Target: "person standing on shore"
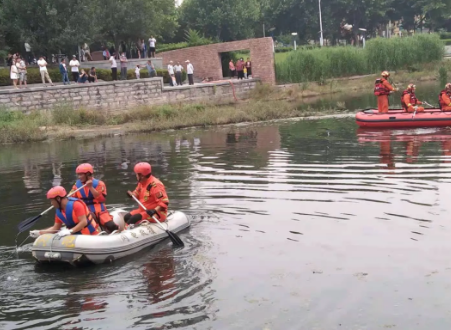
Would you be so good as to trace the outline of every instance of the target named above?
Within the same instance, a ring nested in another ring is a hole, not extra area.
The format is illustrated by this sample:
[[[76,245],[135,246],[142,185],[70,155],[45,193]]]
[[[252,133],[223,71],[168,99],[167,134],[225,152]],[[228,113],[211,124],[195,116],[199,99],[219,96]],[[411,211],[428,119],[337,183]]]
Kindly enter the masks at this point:
[[[173,86],[177,86],[176,81],[175,83],[174,69],[173,65],[173,61],[170,61],[167,68],[168,69],[168,73],[170,78],[170,85]]]
[[[393,87],[388,81],[387,79],[390,75],[388,71],[383,71],[381,74],[382,78],[377,79],[375,83],[374,94],[377,98],[378,106],[378,113],[388,113],[389,107],[389,101],[388,96],[395,91],[399,90]]]
[[[12,60],[12,64],[10,70],[10,77],[13,83],[14,88],[17,89],[18,89],[17,85],[17,81],[19,77],[19,74],[18,69],[16,65],[16,60]]]
[[[175,69],[175,73],[176,81],[177,85],[182,86],[182,73],[183,67],[178,61],[177,64],[174,68]]]
[[[78,82],[79,74],[79,68],[80,64],[76,57],[76,55],[73,55],[72,59],[69,63],[69,64],[71,68],[72,77],[74,81],[75,82],[77,83]]]
[[[23,84],[26,88],[27,86],[27,69],[25,61],[22,57],[19,57],[18,61],[16,61],[16,66],[18,67],[19,75],[19,86],[21,86]]]
[[[148,41],[149,41],[149,57],[155,57],[156,45],[156,39],[152,36],[151,36]]]
[[[189,85],[194,85],[194,80],[193,76],[194,70],[193,66],[188,59],[184,62],[188,63],[187,66],[187,73],[188,77]]]
[[[241,59],[237,61],[236,65],[235,65],[238,77],[238,79],[243,79],[244,77],[244,70],[243,72],[244,67],[244,63],[243,58],[239,58]]]
[[[245,65],[247,72],[247,78],[251,78],[250,77],[252,74],[251,69],[252,65],[250,59],[251,58],[247,58],[247,60],[245,64]]]
[[[37,63],[40,68],[40,72],[43,85],[46,86],[45,81],[46,78],[51,85],[52,86],[54,86],[52,80],[51,80],[47,70],[47,63],[45,59],[41,56],[37,62]]]
[[[156,76],[156,71],[154,65],[153,65],[151,60],[148,60],[146,65],[148,72],[150,78],[152,78]]]
[[[112,75],[112,79],[113,81],[117,81],[117,63],[115,57],[116,54],[115,53],[111,53],[109,60],[111,64]]]
[[[65,59],[62,59],[60,64],[59,67],[60,72],[62,76],[62,80],[64,85],[69,84],[70,84],[70,82],[68,76],[67,68],[66,66]]]
[[[125,52],[123,52],[120,58],[121,68],[121,80],[127,80],[127,63],[128,61]]]
[[[230,78],[234,78],[235,77],[236,69],[232,59],[231,59],[229,63],[229,72]]]

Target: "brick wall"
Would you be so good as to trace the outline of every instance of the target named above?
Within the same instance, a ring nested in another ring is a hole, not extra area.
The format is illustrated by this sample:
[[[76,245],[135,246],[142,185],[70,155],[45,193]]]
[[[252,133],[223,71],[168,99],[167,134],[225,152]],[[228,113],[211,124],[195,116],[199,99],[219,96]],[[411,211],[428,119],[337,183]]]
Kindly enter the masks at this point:
[[[245,98],[250,90],[254,88],[259,81],[258,79],[253,79],[238,81],[233,81],[233,86],[228,82],[198,84],[191,86],[187,85],[178,87],[164,87],[162,77],[135,80],[110,82],[101,82],[93,84],[85,84],[65,86],[61,85],[50,87],[33,87],[21,90],[15,90],[9,89],[0,91],[0,108],[13,111],[21,111],[27,113],[38,110],[49,110],[61,104],[67,104],[76,108],[99,109],[116,112],[132,109],[140,105],[156,105],[168,103],[180,103],[209,102],[220,104],[234,102],[234,93],[237,98]]]
[[[159,53],[158,56],[163,58],[163,65],[165,69],[171,60],[175,63],[180,62],[186,70],[186,60],[190,60],[194,67],[194,74],[197,78],[212,77],[216,80],[223,79],[220,53],[241,50],[250,50],[250,57],[252,64],[252,77],[257,78],[266,83],[275,84],[274,56],[273,51],[273,41],[271,37],[252,39],[200,46]]]

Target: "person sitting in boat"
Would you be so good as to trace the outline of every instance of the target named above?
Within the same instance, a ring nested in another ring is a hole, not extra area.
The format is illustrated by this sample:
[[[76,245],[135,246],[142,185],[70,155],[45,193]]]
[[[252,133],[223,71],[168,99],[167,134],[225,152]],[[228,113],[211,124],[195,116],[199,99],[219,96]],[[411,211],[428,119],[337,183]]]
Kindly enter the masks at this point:
[[[404,110],[410,113],[417,112],[422,112],[424,111],[424,107],[417,106],[422,104],[422,102],[417,99],[415,93],[416,86],[413,84],[409,84],[406,90],[403,91],[401,99],[401,103]]]
[[[72,188],[71,193],[72,193],[86,184],[86,187],[73,194],[73,197],[80,199],[87,205],[89,209],[95,216],[97,221],[105,231],[110,233],[118,229],[118,227],[106,208],[105,204],[107,192],[106,186],[104,182],[93,177],[94,171],[93,167],[90,163],[85,163],[80,165],[76,168],[76,172],[78,179]]]
[[[445,86],[445,89],[440,92],[439,97],[439,101],[440,109],[443,111],[451,111],[451,83],[447,83]]]
[[[398,88],[394,88],[388,81],[387,79],[391,74],[387,71],[383,71],[381,74],[382,78],[378,78],[375,82],[374,95],[377,96],[378,108],[378,113],[388,113],[389,105],[389,101],[388,96],[395,91],[398,91]]]
[[[138,183],[136,188],[133,192],[129,191],[127,193],[130,197],[134,196],[146,207],[147,211],[140,207],[132,211],[124,216],[124,219],[127,224],[135,224],[140,221],[147,220],[150,222],[155,222],[151,217],[156,216],[161,223],[166,220],[169,202],[169,200],[163,183],[153,176],[151,170],[151,165],[145,162],[141,162],[135,165],[134,170]]]
[[[47,197],[51,202],[52,205],[56,210],[55,222],[53,226],[44,230],[36,230],[30,231],[30,236],[34,238],[47,233],[53,234],[56,232],[61,237],[69,235],[97,235],[99,234],[97,222],[93,218],[84,202],[78,199],[72,198],[73,197],[68,198],[66,191],[63,186],[57,186],[50,189],[47,193]],[[60,230],[63,224],[67,227],[61,230]]]

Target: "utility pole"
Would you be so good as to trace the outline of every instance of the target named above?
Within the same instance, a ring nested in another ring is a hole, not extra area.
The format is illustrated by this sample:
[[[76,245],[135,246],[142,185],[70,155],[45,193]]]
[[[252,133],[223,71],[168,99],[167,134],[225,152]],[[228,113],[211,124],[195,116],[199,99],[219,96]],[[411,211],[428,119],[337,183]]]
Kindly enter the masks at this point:
[[[323,44],[323,30],[322,23],[321,6],[321,0],[318,0],[319,6],[319,12],[320,28],[320,45],[322,48]]]

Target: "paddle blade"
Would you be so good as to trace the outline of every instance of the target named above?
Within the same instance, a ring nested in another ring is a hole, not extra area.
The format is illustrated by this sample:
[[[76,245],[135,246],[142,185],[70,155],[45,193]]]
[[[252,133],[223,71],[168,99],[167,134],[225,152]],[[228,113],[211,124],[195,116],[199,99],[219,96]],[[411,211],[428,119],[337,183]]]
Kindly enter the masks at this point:
[[[166,231],[173,244],[179,247],[183,247],[184,245],[183,241],[179,238],[179,236],[172,232],[167,230],[168,231]]]
[[[19,231],[19,233],[23,232],[31,228],[42,215],[40,213],[40,215],[33,217],[27,219],[19,223],[17,227]]]

